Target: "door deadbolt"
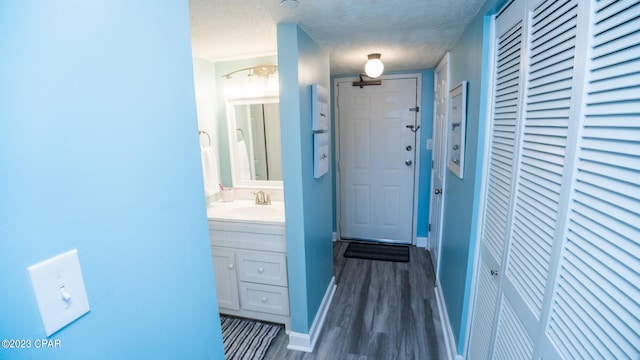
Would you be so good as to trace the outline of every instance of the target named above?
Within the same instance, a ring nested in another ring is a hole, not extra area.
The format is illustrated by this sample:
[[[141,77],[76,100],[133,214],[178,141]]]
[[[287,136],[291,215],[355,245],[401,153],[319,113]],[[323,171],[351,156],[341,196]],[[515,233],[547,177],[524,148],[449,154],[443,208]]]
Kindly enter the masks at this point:
[[[405,164],[408,166],[411,166],[412,164],[412,160],[405,160]]]
[[[412,150],[412,146],[411,145],[407,145],[406,147],[406,151],[411,151]]]
[[[435,189],[434,192],[437,196],[438,195],[442,193],[442,189]]]

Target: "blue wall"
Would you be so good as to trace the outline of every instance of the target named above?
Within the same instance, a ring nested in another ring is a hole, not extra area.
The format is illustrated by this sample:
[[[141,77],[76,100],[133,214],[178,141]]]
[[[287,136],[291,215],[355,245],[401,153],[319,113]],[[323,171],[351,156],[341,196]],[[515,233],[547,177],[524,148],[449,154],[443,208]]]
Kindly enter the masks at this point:
[[[167,359],[172,358],[223,359],[223,353],[211,258],[199,155],[187,1],[174,2],[99,0],[88,2],[44,1],[4,1],[0,8],[0,216],[0,339],[39,339],[45,336],[26,267],[77,247],[91,309],[89,313],[51,336],[63,345],[59,349],[0,350],[2,359],[85,359]]]
[[[456,340],[458,353],[462,354],[465,345],[467,320],[470,305],[471,282],[473,273],[475,250],[478,234],[477,229],[483,158],[487,103],[489,98],[488,87],[488,62],[490,37],[489,30],[489,19],[498,7],[495,3],[504,3],[504,1],[489,0],[469,24],[450,53],[450,84],[452,88],[464,80],[468,81],[467,98],[467,121],[465,151],[464,179],[460,179],[450,173],[445,177],[446,185],[444,214],[439,277],[453,334]]]
[[[292,331],[300,333],[308,333],[332,276],[332,175],[331,171],[320,179],[313,178],[313,134],[311,130],[311,97],[310,85],[317,83],[329,89],[329,56],[297,24],[277,24],[278,55],[280,86],[280,105],[285,208],[287,223],[286,228]]]

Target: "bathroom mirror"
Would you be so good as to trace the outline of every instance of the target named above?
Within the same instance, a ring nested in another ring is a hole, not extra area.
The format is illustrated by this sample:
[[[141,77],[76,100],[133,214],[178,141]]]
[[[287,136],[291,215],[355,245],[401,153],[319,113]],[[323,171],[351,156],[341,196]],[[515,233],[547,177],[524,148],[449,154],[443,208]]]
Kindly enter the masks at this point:
[[[237,187],[282,188],[282,166],[280,128],[279,100],[277,96],[268,97],[236,99],[227,99],[226,104],[228,133],[229,137],[229,149],[233,186]]]

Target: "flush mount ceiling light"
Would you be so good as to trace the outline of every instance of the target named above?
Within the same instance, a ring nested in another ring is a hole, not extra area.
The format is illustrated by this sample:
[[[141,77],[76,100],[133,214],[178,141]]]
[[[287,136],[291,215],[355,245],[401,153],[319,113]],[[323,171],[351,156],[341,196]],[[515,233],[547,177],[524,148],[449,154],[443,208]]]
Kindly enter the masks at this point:
[[[297,0],[282,0],[280,3],[281,7],[289,9],[292,9],[298,7],[299,3],[299,1]]]
[[[373,53],[368,55],[368,60],[365,66],[365,72],[368,77],[372,78],[376,78],[380,76],[383,72],[384,66],[381,60],[380,61],[381,55],[380,53]]]

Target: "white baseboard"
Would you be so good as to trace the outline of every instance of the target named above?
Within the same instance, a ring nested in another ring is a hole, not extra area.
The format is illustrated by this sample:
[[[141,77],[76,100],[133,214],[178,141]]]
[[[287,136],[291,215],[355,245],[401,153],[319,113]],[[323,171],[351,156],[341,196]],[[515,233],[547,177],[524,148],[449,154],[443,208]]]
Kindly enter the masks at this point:
[[[417,237],[416,240],[416,246],[419,247],[423,248],[427,248],[428,242],[428,238],[426,237]]]
[[[444,298],[439,280],[440,279],[436,279],[436,287],[434,288],[440,320],[447,353],[447,358],[454,360],[463,360],[462,356],[457,354],[456,345],[452,330],[448,316],[448,312],[447,312]]]
[[[287,345],[287,349],[308,352],[312,352],[311,343],[311,339],[309,334],[298,333],[293,331],[289,333],[289,344]]]
[[[289,335],[289,343],[286,349],[308,352],[313,352],[314,348],[322,329],[329,308],[336,290],[335,277],[332,277],[311,327],[308,334],[298,333],[291,331]]]
[[[337,232],[333,232],[332,235],[332,241],[334,241],[334,242],[338,240]]]

